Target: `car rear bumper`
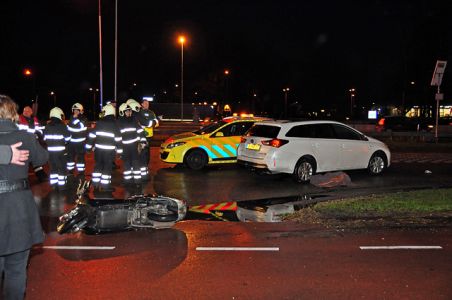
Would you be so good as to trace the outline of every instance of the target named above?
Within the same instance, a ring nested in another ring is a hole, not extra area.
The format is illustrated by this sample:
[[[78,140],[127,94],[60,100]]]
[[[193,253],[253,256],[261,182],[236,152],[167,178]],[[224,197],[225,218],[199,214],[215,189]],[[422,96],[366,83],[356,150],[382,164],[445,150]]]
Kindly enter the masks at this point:
[[[268,168],[266,164],[252,162],[239,159],[238,158],[237,163],[238,163],[247,167],[255,168],[259,169],[268,170]]]

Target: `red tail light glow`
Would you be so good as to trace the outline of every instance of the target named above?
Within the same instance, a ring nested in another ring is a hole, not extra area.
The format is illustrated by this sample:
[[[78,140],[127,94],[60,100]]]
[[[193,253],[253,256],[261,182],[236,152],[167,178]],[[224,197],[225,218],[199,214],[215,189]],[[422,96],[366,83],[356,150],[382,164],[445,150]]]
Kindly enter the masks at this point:
[[[385,120],[385,118],[381,118],[378,122],[379,127],[380,126],[384,126]]]
[[[288,143],[289,141],[287,140],[277,139],[274,139],[270,140],[265,140],[260,142],[264,145],[273,147],[278,148]]]

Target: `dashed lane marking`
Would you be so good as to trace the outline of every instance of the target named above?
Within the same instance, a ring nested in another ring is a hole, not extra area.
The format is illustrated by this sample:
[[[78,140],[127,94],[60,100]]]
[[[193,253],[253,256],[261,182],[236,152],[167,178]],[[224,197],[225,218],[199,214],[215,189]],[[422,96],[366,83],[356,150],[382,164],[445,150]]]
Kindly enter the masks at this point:
[[[45,249],[64,250],[113,250],[117,247],[113,246],[43,246],[41,247]]]
[[[363,250],[396,250],[400,249],[405,250],[437,250],[444,249],[440,246],[360,246],[360,249]]]
[[[279,247],[197,247],[196,250],[199,251],[279,251]]]

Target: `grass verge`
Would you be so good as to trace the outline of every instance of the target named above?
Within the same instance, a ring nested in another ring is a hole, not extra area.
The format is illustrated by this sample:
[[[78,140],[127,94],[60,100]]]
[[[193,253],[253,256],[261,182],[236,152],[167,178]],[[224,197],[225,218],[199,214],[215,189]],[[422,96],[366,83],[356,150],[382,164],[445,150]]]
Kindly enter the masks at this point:
[[[318,203],[313,206],[303,209],[285,217],[285,219],[303,223],[311,223],[321,224],[331,227],[363,227],[379,225],[384,226],[425,225],[452,225],[452,189],[434,189],[432,190],[424,190],[377,195],[330,201]]]

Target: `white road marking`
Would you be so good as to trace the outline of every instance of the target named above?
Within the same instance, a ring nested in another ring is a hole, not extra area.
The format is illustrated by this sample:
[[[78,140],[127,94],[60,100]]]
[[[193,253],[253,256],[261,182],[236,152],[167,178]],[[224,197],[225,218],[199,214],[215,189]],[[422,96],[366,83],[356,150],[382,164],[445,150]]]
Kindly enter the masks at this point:
[[[113,250],[117,247],[113,246],[43,246],[42,248],[46,249],[65,250]]]
[[[363,250],[395,250],[399,249],[416,250],[421,250],[440,249],[444,249],[440,246],[360,246],[360,249]]]
[[[279,251],[279,247],[197,247],[196,250],[199,251]]]

